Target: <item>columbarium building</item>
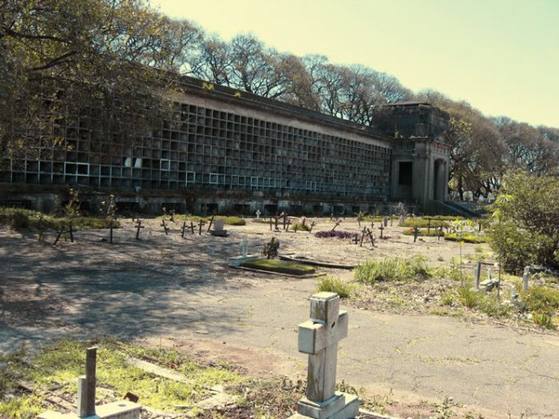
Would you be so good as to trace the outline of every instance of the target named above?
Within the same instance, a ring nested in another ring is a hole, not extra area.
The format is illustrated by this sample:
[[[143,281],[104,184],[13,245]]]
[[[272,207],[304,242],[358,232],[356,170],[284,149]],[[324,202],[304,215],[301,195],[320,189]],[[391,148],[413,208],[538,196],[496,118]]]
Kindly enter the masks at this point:
[[[86,207],[110,192],[115,194],[119,207],[155,213],[163,207],[196,213],[253,213],[258,209],[265,214],[286,210],[290,213],[337,214],[352,214],[358,211],[378,211],[394,202],[402,201],[426,210],[447,199],[449,156],[445,135],[448,125],[448,114],[427,103],[409,102],[387,105],[375,128],[362,126],[337,118],[195,79],[185,78],[182,92],[173,96],[173,113],[147,136],[124,145],[116,136],[100,135],[97,121],[91,117],[54,124],[51,135],[63,138],[66,147],[45,146],[35,158],[9,161],[0,170],[0,203],[21,203],[47,211],[62,203],[69,186],[79,189],[81,198]]]

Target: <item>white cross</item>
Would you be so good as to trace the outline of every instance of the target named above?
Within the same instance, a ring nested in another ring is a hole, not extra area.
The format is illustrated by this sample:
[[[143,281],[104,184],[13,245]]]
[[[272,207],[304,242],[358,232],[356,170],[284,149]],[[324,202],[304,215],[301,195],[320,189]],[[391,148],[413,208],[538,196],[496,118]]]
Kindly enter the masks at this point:
[[[339,310],[339,303],[340,299],[337,294],[329,292],[320,292],[312,296],[310,300],[311,306],[310,319],[299,325],[298,346],[300,352],[309,354],[308,365],[308,379],[306,396],[311,401],[320,403],[329,399],[335,395],[337,355],[338,342],[347,336],[348,330],[348,312]]]

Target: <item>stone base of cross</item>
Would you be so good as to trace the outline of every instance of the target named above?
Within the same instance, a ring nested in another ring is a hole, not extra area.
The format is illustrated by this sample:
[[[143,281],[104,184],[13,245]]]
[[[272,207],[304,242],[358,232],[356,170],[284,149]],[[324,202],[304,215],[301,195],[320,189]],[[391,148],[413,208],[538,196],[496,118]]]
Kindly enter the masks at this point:
[[[300,352],[308,354],[308,374],[306,396],[299,401],[297,407],[297,414],[293,415],[291,419],[313,418],[318,419],[349,419],[357,416],[359,408],[359,401],[357,396],[335,391],[336,381],[337,353],[337,346],[339,341],[347,336],[348,330],[348,316],[346,311],[339,311],[340,298],[337,294],[328,292],[320,292],[312,296],[310,302],[310,320],[299,325],[298,346]]]

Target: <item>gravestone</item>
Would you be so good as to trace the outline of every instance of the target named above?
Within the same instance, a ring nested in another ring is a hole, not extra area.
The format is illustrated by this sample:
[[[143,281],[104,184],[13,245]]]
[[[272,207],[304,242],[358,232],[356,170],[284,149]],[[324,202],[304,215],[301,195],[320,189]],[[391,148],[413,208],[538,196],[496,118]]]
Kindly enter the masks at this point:
[[[259,219],[260,219],[261,211],[258,209],[255,214],[256,214],[256,218]]]
[[[209,231],[211,235],[220,237],[224,237],[228,236],[228,232],[224,228],[225,223],[223,219],[217,219],[213,221],[213,229]]]
[[[308,373],[306,394],[297,404],[297,414],[293,415],[291,419],[313,418],[318,419],[346,419],[355,418],[360,410],[358,396],[336,391],[337,348],[339,341],[348,335],[348,316],[346,311],[339,311],[340,298],[337,294],[329,292],[320,292],[312,296],[310,300],[310,319],[299,325],[298,344],[299,351],[308,355]]]

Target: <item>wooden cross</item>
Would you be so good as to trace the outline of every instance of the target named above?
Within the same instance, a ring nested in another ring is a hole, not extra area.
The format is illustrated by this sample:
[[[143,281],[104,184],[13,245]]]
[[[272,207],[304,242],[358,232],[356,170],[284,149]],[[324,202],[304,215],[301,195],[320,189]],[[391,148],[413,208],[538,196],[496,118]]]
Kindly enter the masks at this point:
[[[309,232],[312,232],[313,227],[316,225],[315,221],[313,220],[310,225]]]
[[[201,218],[199,221],[199,235],[203,234],[202,233],[202,228],[205,223]]]
[[[298,413],[304,417],[324,418],[331,417],[349,418],[357,416],[359,405],[357,397],[335,391],[336,383],[337,357],[338,342],[348,335],[348,317],[347,312],[339,309],[340,298],[337,294],[329,292],[320,292],[312,296],[310,300],[310,320],[300,324],[298,329],[298,351],[308,355],[308,374],[306,396],[298,404]]]
[[[181,228],[181,238],[184,238],[185,237],[185,233],[187,228],[186,221],[183,221],[183,224]]]
[[[274,230],[273,229],[273,223],[272,216],[270,216],[269,223],[270,231]]]
[[[140,219],[138,218],[136,222],[136,240],[137,240],[141,239],[139,237],[141,229],[145,227],[141,225],[143,224],[142,223]]]
[[[67,241],[67,237],[66,237],[65,233],[68,233],[70,240],[73,244],[73,241],[74,243],[72,222],[69,222],[67,227],[66,229],[63,225],[58,231],[58,233],[53,245],[56,245],[64,233],[64,240]]]
[[[374,249],[375,246],[375,238],[372,232],[372,230],[367,229],[366,232],[370,240],[371,244]]]
[[[113,244],[113,233],[114,223],[114,219],[111,217],[109,221],[109,227],[110,231],[109,238],[109,243]]]
[[[162,219],[161,225],[163,228],[166,235],[168,235],[168,228],[166,224],[164,219]]]
[[[207,232],[210,232],[210,230],[212,226],[214,221],[215,215],[212,215],[212,216],[209,223],[207,230]]]
[[[335,224],[332,228],[331,231],[335,231],[336,228],[341,224],[342,220],[341,219],[337,219],[339,220],[336,220]]]

